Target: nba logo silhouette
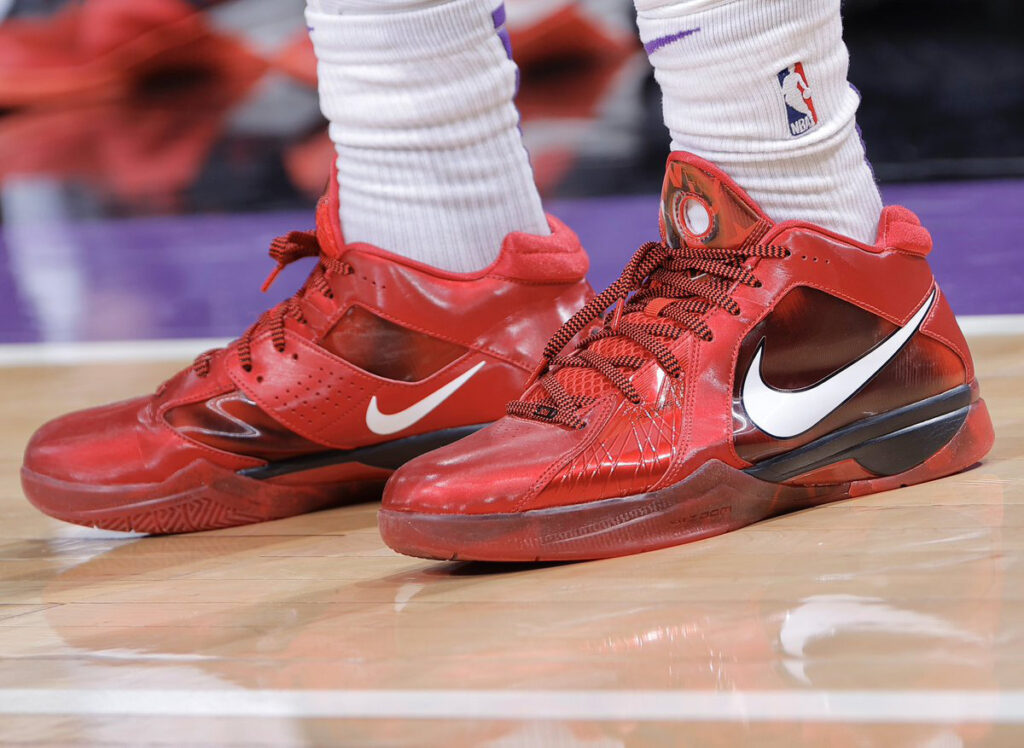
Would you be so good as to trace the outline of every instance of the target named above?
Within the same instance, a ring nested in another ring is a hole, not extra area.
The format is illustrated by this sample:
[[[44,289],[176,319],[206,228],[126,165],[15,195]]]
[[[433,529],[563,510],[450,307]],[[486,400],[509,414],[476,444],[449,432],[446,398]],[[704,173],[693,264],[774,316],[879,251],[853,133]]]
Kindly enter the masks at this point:
[[[810,86],[802,62],[798,62],[779,72],[778,79],[787,111],[790,136],[797,137],[806,134],[818,124],[818,118]]]

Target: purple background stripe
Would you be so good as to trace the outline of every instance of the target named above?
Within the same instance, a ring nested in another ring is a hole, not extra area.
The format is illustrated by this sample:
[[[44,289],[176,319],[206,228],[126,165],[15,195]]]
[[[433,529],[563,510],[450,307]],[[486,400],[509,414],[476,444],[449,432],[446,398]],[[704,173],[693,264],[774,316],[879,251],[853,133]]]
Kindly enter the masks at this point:
[[[310,227],[313,210],[237,215],[217,215],[75,222],[59,226],[65,247],[58,252],[37,242],[15,248],[0,239],[0,342],[26,342],[44,340],[104,340],[189,337],[226,337],[238,335],[267,306],[291,293],[308,273],[309,261],[287,268],[268,295],[258,291],[273,263],[264,255],[271,239],[292,229]],[[918,212],[937,240],[931,263],[955,310],[961,314],[1024,313],[1024,265],[1019,244],[1024,232],[1024,181],[984,182],[889,186],[882,189],[887,202],[903,204]],[[647,196],[550,201],[547,208],[578,231],[592,258],[591,281],[600,289],[612,282],[638,244],[657,237],[657,197]],[[39,274],[34,280],[12,272],[12,253],[18,251],[20,264]],[[74,279],[79,291],[69,290],[63,277]],[[52,236],[54,225],[44,227]]]

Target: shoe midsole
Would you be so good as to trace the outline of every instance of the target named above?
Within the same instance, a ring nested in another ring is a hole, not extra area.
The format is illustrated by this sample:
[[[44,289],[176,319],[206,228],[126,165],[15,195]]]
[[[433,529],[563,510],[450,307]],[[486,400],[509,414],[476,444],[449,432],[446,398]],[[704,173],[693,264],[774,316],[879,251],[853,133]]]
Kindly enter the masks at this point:
[[[264,466],[239,470],[237,474],[254,480],[263,480],[345,463],[358,463],[371,467],[394,470],[415,457],[459,440],[483,428],[489,424],[477,424],[437,431],[350,450],[334,450],[277,461]]]
[[[972,398],[971,385],[964,385],[935,396],[882,414],[867,418],[832,432],[804,446],[763,461],[746,470],[747,474],[766,481],[780,483],[844,460],[853,459],[875,475],[895,475],[921,463],[951,439],[967,417]]]

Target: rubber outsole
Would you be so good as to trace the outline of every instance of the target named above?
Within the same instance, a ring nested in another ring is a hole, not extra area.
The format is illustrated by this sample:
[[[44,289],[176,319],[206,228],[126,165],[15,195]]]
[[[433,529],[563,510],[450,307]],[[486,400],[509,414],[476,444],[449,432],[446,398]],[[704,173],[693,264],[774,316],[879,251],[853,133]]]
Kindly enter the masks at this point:
[[[273,520],[336,506],[379,498],[390,471],[381,477],[329,485],[280,485],[248,478],[205,461],[196,461],[160,484],[110,487],[85,486],[37,474],[23,467],[21,475],[24,493],[31,503],[45,514],[65,522],[102,529],[153,534],[173,534],[218,529]]]
[[[104,529],[152,534],[177,534],[252,524],[349,504],[379,500],[385,484],[395,468],[414,457],[464,437],[484,426],[474,425],[433,432],[355,450],[326,452],[318,455],[271,464],[266,467],[235,472],[205,460],[196,460],[159,483],[127,485],[98,485],[66,481],[21,468],[22,488],[29,501],[45,514],[65,522]]]
[[[404,554],[432,559],[507,562],[571,561],[616,557],[678,545],[735,530],[775,516],[810,507],[923,482],[958,473],[978,463],[990,449],[994,440],[991,420],[983,399],[967,407],[966,416],[947,441],[919,464],[898,474],[827,485],[796,485],[766,481],[719,461],[710,461],[682,481],[659,491],[562,507],[503,514],[451,515],[416,513],[382,509],[378,516],[381,536],[390,547]]]

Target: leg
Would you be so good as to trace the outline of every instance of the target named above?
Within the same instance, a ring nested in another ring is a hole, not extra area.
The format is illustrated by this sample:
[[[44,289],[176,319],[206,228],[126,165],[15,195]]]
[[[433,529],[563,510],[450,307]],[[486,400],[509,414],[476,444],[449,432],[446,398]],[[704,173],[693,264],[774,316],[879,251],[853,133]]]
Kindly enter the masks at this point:
[[[854,120],[860,97],[847,81],[849,57],[843,42],[839,0],[788,1],[779,0],[636,0],[638,26],[664,96],[664,119],[671,133],[673,150],[694,152],[724,168],[777,222],[799,217],[864,242],[874,242],[882,203]]]
[[[342,223],[348,242],[368,242],[438,267],[464,272],[485,267],[495,259],[502,240],[512,230],[544,235],[548,228],[518,127],[518,114],[513,103],[519,73],[510,57],[502,5],[478,0],[310,0],[307,19],[318,56],[321,104],[337,149]]]
[[[677,150],[668,159],[660,214],[661,240],[641,246],[616,282],[575,315],[549,342],[535,381],[499,423],[407,464],[390,480],[379,517],[382,536],[394,549],[417,556],[498,561],[572,560],[616,556],[678,544],[733,530],[777,514],[951,475],[977,463],[993,445],[992,427],[963,335],[927,263],[932,238],[909,209],[881,206],[853,124],[857,98],[846,84],[846,54],[841,41],[838,0],[810,4],[786,0],[658,3],[643,0],[639,24],[665,94],[665,110],[675,147],[695,148],[707,158]]]

